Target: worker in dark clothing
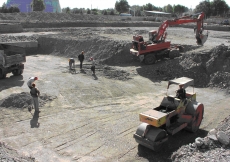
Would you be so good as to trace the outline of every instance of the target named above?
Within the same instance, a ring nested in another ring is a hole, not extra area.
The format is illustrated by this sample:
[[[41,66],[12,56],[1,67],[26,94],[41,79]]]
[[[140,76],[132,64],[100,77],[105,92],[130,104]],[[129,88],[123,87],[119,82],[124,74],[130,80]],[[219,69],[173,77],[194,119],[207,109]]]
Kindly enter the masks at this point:
[[[183,84],[181,84],[180,83],[179,88],[176,93],[176,97],[180,99],[185,99],[186,97],[186,92],[184,88],[183,89]]]
[[[84,52],[83,50],[79,56],[78,54],[78,59],[80,62],[80,69],[82,69],[82,65],[84,60]]]
[[[32,87],[30,93],[33,99],[34,106],[35,110],[35,112],[40,112],[39,109],[38,95],[39,96],[40,96],[40,92],[37,87],[36,88],[34,83],[32,83]]]
[[[95,61],[92,56],[90,59],[91,62],[92,60],[91,72],[92,70],[92,75],[95,75]]]
[[[72,70],[70,69],[75,68],[75,60],[72,58],[70,58],[69,61],[69,69]]]

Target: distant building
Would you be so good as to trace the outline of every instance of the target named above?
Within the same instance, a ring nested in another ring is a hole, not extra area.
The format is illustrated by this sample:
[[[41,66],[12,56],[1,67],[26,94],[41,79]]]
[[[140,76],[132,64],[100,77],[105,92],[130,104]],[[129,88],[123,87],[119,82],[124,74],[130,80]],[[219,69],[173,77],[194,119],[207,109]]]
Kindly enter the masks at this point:
[[[31,5],[30,5],[32,1],[33,0],[7,0],[7,3],[6,4],[8,8],[12,6],[17,6],[20,10],[20,12],[32,12]],[[44,2],[46,6],[45,10],[43,11],[45,12],[60,13],[61,11],[61,7],[59,1],[60,0],[44,0]]]
[[[123,13],[121,13],[120,16],[133,16],[131,14]]]
[[[171,16],[171,13],[162,12],[158,11],[144,11],[146,16],[157,16],[161,17],[162,16]]]

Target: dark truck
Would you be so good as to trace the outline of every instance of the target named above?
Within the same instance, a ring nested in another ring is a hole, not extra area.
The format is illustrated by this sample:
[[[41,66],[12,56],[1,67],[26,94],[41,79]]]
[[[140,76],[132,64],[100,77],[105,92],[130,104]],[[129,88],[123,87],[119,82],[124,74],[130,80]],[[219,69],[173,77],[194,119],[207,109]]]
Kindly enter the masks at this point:
[[[0,43],[0,79],[4,79],[8,73],[12,73],[15,76],[21,75],[23,72],[24,68],[24,64],[26,61],[26,57],[25,48],[17,46],[6,44]]]

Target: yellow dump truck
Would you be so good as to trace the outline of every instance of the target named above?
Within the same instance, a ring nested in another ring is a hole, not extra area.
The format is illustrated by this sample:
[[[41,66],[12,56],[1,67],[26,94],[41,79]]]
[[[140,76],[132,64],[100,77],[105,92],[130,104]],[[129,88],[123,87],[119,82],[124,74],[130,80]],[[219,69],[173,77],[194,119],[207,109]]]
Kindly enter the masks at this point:
[[[26,58],[25,49],[22,47],[11,45],[1,43],[0,46],[0,79],[4,79],[8,73],[12,73],[15,76],[20,75],[23,73],[24,67],[24,63],[26,62]]]

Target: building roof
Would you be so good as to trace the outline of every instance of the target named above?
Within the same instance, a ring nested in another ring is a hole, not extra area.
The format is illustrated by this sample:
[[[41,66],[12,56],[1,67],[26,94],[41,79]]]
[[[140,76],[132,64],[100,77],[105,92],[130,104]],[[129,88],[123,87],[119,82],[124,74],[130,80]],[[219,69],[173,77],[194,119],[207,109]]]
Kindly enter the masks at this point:
[[[158,11],[144,11],[147,13],[153,14],[157,14],[170,15],[171,13],[162,12]]]

